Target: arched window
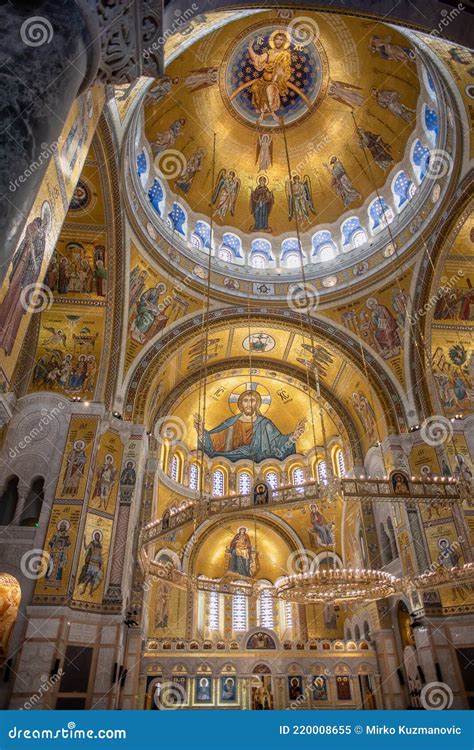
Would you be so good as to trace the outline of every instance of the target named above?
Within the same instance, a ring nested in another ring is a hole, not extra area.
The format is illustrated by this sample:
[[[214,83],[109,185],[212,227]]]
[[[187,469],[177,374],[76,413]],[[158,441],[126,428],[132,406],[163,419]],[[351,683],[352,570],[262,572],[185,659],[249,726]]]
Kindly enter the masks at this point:
[[[356,641],[359,641],[360,639],[360,629],[358,624],[356,624],[354,630],[354,637]]]
[[[137,173],[143,188],[145,188],[148,176],[148,162],[147,157],[144,151],[141,151],[137,156],[136,162],[137,168]]]
[[[211,249],[211,230],[210,225],[206,222],[199,219],[196,223],[194,230],[191,236],[191,240],[192,244],[200,249]]]
[[[189,468],[189,485],[190,489],[194,490],[198,490],[199,484],[199,468],[196,463],[192,463]]]
[[[344,221],[341,227],[341,231],[343,243],[343,249],[346,250],[364,245],[367,241],[367,235],[365,231],[362,227],[358,217],[352,217]]]
[[[439,130],[439,119],[436,110],[429,108],[425,103],[423,106],[423,111],[422,115],[423,119],[423,125],[426,133],[433,145],[437,145],[436,144],[438,138]]]
[[[383,196],[380,196],[373,201],[370,205],[368,211],[371,222],[371,229],[374,234],[376,234],[393,221],[394,217],[393,209],[387,204]]]
[[[281,247],[281,254],[280,258],[281,264],[289,268],[294,268],[301,267],[303,260],[300,244],[297,238],[288,238],[283,241]]]
[[[232,627],[234,631],[245,631],[248,627],[248,604],[247,597],[243,594],[234,594],[232,601]]]
[[[337,252],[337,248],[332,238],[331,232],[327,230],[322,230],[313,235],[312,240],[312,253],[313,259],[317,262],[324,262],[330,260],[336,256]]]
[[[222,247],[224,247],[231,250],[233,257],[241,259],[242,257],[242,243],[240,238],[236,235],[232,233],[227,232],[223,234],[222,243]]]
[[[19,478],[16,476],[12,476],[8,481],[5,489],[0,499],[0,526],[7,526],[12,522],[15,515],[18,499],[18,490]]]
[[[233,254],[231,250],[225,246],[221,246],[218,251],[218,258],[226,262],[232,262],[233,258]]]
[[[169,476],[173,481],[178,482],[180,475],[180,468],[181,462],[179,456],[176,454],[174,454],[171,459]]]
[[[44,499],[44,478],[38,477],[32,482],[21,517],[20,524],[22,526],[37,527],[40,516]]]
[[[251,264],[253,268],[265,268],[266,264],[266,259],[264,255],[260,253],[253,253],[251,257]]]
[[[397,209],[400,210],[405,206],[414,195],[416,191],[416,188],[412,180],[410,180],[407,174],[402,170],[397,174],[392,183],[392,190],[396,204]]]
[[[388,515],[387,522],[387,532],[390,540],[390,544],[392,552],[392,559],[395,559],[399,557],[397,545],[396,541],[396,537],[391,517]]]
[[[219,594],[215,591],[210,591],[209,594],[209,598],[208,602],[209,606],[208,617],[209,629],[217,632],[220,628],[220,619]]]
[[[162,204],[164,200],[164,193],[163,189],[159,180],[155,178],[149,190],[148,195],[149,200],[154,209],[161,218],[162,215]]]
[[[173,203],[171,211],[168,214],[168,222],[172,229],[182,235],[186,237],[186,226],[187,216],[183,208],[179,204],[175,202]]]
[[[267,240],[262,238],[253,240],[251,244],[250,259],[250,265],[255,268],[262,268],[266,267],[267,263],[273,260],[271,243]]]
[[[292,602],[288,601],[284,601],[284,612],[285,628],[293,628],[293,607]]]
[[[345,476],[345,463],[343,451],[339,448],[336,453],[336,463],[338,476],[341,477],[341,478]]]
[[[222,470],[218,469],[213,472],[212,477],[212,492],[213,496],[220,497],[224,495],[224,474]]]
[[[289,253],[286,257],[286,259],[285,263],[287,268],[299,268],[301,265],[301,256],[295,253]]]
[[[276,472],[274,471],[269,471],[265,476],[265,480],[272,489],[272,490],[276,490],[278,486],[278,476]]]
[[[300,485],[304,484],[305,480],[304,470],[300,467],[296,467],[292,472],[292,480],[293,486],[297,487]],[[297,490],[298,492],[303,493],[303,488]]]
[[[250,494],[251,482],[251,475],[247,472],[244,471],[239,474],[239,494],[246,495]]]
[[[326,483],[327,479],[327,470],[326,461],[322,460],[317,464],[317,468],[318,480],[321,483]]]
[[[417,180],[421,183],[426,176],[428,169],[430,158],[430,150],[417,138],[412,148],[411,159]]]
[[[258,626],[273,629],[274,627],[274,603],[270,588],[263,588],[259,595],[257,606],[257,618]]]

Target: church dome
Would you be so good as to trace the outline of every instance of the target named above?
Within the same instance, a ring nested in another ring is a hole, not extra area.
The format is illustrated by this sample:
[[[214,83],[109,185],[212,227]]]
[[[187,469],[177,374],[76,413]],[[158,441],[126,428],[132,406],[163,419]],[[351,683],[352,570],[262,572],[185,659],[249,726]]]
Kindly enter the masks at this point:
[[[303,263],[306,275],[323,295],[342,289],[380,270],[389,259],[405,253],[414,244],[426,222],[440,205],[452,172],[453,138],[447,121],[439,115],[444,96],[438,70],[415,36],[386,24],[368,24],[362,19],[310,12],[304,16],[273,10],[236,13],[169,58],[165,77],[152,83],[131,128],[130,177],[134,187],[133,218],[153,250],[198,282],[206,284],[210,264],[212,288],[235,296],[285,298]]]

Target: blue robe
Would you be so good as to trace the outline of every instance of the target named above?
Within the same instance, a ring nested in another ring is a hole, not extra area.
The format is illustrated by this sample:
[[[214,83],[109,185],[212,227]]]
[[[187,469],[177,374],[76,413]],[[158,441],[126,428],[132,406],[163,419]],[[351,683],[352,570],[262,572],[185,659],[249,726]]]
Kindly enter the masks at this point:
[[[204,431],[204,447],[200,441],[199,448],[205,452],[207,456],[211,458],[221,456],[233,461],[237,461],[246,458],[258,463],[268,458],[276,458],[282,460],[295,453],[295,443],[290,439],[292,434],[282,435],[278,429],[271,420],[261,415],[257,416],[253,425],[253,433],[251,443],[228,451],[214,451],[211,435],[227,429],[235,424],[242,414],[238,414],[229,418],[213,429]]]

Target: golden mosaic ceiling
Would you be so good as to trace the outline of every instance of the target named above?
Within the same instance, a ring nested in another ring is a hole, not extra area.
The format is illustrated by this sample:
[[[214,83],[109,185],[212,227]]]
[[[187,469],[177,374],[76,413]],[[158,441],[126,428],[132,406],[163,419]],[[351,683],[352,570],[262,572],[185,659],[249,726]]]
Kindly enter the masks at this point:
[[[150,145],[158,175],[181,172],[166,181],[167,188],[196,216],[209,217],[213,204],[215,224],[248,233],[281,235],[295,231],[296,214],[301,232],[335,222],[342,214],[358,209],[385,184],[394,167],[403,160],[416,124],[417,103],[420,95],[419,66],[412,44],[401,33],[387,26],[353,18],[313,13],[296,22],[281,17],[274,10],[235,20],[187,48],[167,68],[171,89],[164,99],[160,85],[152,87],[145,106],[145,134]],[[289,199],[288,171],[299,176],[296,192],[301,191],[301,201]],[[258,211],[258,203],[267,196],[271,193],[269,210]],[[370,153],[361,146],[370,141]]]

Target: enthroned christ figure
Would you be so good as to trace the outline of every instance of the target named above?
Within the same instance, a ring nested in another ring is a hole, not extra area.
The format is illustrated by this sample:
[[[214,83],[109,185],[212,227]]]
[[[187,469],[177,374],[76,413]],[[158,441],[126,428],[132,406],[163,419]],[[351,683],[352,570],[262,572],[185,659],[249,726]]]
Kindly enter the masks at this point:
[[[269,48],[259,55],[253,48],[253,43],[248,46],[248,53],[255,70],[262,73],[251,85],[252,99],[252,104],[259,113],[257,124],[261,124],[266,116],[270,116],[278,123],[277,113],[281,105],[281,97],[288,95],[288,85],[292,72],[289,34],[279,30],[272,33],[269,42]]]
[[[235,461],[245,458],[258,462],[271,458],[284,459],[296,452],[295,443],[305,430],[306,418],[300,419],[291,434],[283,435],[271,420],[260,414],[262,399],[260,394],[253,390],[246,390],[239,397],[237,404],[240,413],[229,418],[211,430],[205,430],[201,415],[195,414],[194,425],[199,435],[199,449],[203,450],[209,458],[220,456]]]

